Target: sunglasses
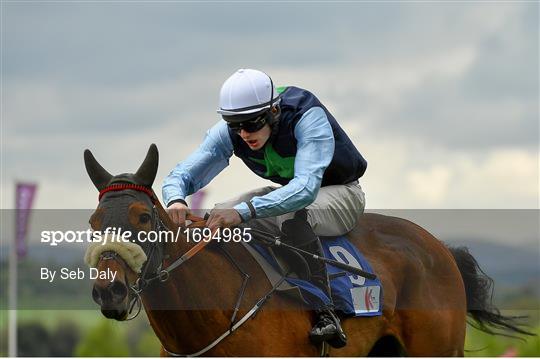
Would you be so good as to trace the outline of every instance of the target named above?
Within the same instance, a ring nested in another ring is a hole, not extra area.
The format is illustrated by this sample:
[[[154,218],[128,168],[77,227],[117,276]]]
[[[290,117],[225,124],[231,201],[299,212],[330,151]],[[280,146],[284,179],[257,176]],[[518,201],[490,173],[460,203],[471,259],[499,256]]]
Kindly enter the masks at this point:
[[[239,133],[242,129],[250,133],[256,132],[260,130],[264,127],[267,122],[266,117],[266,113],[256,118],[251,120],[247,120],[242,122],[227,122],[230,129],[234,131]]]

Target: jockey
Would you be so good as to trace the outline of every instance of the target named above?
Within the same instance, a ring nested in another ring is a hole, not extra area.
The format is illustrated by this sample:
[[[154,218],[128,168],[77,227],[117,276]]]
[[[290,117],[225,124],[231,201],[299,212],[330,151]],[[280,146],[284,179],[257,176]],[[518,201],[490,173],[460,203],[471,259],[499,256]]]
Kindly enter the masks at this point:
[[[210,229],[236,226],[246,222],[255,223],[274,233],[282,234],[282,241],[322,256],[322,248],[317,236],[333,236],[342,235],[353,229],[365,206],[364,194],[358,182],[366,169],[367,163],[335,119],[316,97],[308,91],[297,87],[287,87],[275,88],[272,80],[265,72],[249,69],[240,69],[227,79],[221,89],[218,113],[224,118],[208,131],[201,146],[184,161],[179,163],[163,181],[163,198],[171,218],[176,224],[184,225],[188,209],[185,198],[204,187],[229,164],[229,159],[233,153],[238,157],[257,175],[281,185],[277,187],[270,186],[251,191],[229,201],[216,205],[206,222]],[[332,304],[317,311],[318,319],[310,334],[310,339],[315,343],[326,341],[337,348],[346,345],[346,338]],[[323,290],[331,300],[329,281],[324,263],[306,255],[311,275],[311,281]]]

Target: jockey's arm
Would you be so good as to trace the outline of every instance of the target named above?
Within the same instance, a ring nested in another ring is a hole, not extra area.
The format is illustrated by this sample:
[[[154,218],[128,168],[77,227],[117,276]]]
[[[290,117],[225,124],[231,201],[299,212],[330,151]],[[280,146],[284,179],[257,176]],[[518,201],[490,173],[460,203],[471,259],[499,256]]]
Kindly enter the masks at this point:
[[[227,126],[225,122],[220,120],[218,123],[208,130],[202,143],[197,150],[190,155],[187,159],[177,164],[163,182],[162,191],[163,201],[167,207],[172,201],[180,199],[183,200],[188,196],[196,192],[205,186],[229,164],[229,159],[232,155],[233,151],[233,146],[229,136]]]
[[[294,166],[294,178],[286,185],[263,196],[255,197],[250,201],[253,207],[251,210],[248,203],[244,202],[239,204],[234,207],[240,214],[243,220],[246,221],[252,218],[252,211],[254,210],[257,218],[271,217],[299,210],[314,202],[320,188],[324,172],[333,158],[335,142],[331,126],[323,109],[319,107],[313,107],[307,111],[297,123],[294,132],[297,143],[297,151]]]

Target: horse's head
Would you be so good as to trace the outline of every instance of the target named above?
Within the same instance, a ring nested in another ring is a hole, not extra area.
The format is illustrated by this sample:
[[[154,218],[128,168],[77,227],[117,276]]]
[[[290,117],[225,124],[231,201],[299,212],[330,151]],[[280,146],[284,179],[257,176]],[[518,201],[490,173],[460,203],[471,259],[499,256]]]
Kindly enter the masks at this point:
[[[93,299],[101,308],[102,313],[108,318],[119,320],[125,320],[138,295],[132,288],[139,277],[141,271],[151,273],[157,270],[161,262],[161,247],[153,243],[139,243],[137,239],[140,232],[147,232],[156,228],[158,219],[154,204],[155,199],[151,187],[156,176],[158,165],[158,149],[153,143],[149,149],[145,159],[139,169],[133,174],[126,173],[113,176],[100,165],[89,150],[84,151],[84,157],[86,169],[92,181],[100,193],[98,207],[92,215],[89,222],[93,230],[102,234],[106,244],[95,242],[89,248],[85,258],[88,264],[96,268],[101,273],[117,273],[113,281],[108,277],[95,280],[92,293]],[[131,235],[128,242],[119,241],[117,234],[130,231]]]

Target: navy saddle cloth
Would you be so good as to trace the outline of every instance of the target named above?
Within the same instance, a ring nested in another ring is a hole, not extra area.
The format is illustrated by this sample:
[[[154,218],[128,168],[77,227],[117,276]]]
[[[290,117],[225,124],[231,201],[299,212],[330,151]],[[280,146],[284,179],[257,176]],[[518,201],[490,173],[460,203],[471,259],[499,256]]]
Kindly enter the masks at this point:
[[[327,263],[327,269],[329,274],[333,301],[336,309],[347,316],[377,316],[382,314],[382,286],[379,279],[372,280],[346,272]],[[372,268],[367,260],[354,245],[353,246],[345,236],[337,237],[320,237],[325,257],[331,259],[360,268],[373,274]],[[287,283],[298,288],[304,301],[313,308],[321,308],[330,302],[328,296],[318,287],[308,281],[292,277],[285,277]],[[248,244],[253,248],[275,269],[279,272],[280,268],[275,258],[269,251],[267,247],[252,242]]]

